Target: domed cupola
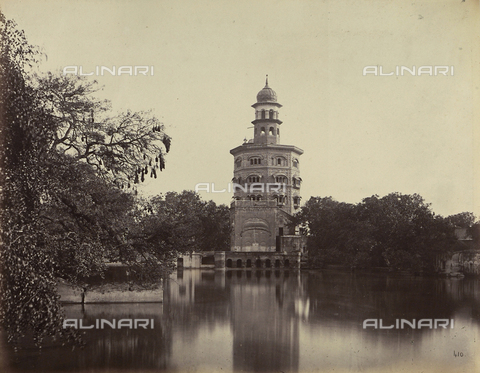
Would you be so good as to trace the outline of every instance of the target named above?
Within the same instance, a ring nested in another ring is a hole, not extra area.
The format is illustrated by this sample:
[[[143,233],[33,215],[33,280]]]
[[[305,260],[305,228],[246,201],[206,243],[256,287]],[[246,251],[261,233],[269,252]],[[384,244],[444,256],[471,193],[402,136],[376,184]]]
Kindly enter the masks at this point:
[[[257,103],[276,103],[277,101],[277,96],[274,90],[269,87],[268,82],[268,75],[266,79],[266,84],[264,88],[257,94]]]
[[[278,109],[283,106],[277,102],[277,96],[274,90],[269,87],[268,82],[268,76],[267,74],[265,86],[257,95],[257,102],[251,106],[255,109],[255,120],[251,122],[254,124],[254,144],[277,144],[280,140],[280,131],[279,126],[282,122],[279,118]]]

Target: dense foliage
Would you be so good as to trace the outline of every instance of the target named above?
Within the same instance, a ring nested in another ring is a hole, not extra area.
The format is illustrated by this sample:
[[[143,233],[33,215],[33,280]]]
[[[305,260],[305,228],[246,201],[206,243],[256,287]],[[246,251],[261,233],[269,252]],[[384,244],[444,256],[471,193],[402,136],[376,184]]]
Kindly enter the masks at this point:
[[[329,197],[313,197],[303,206],[301,211],[297,216],[297,223],[304,225],[309,233],[308,249],[310,266],[320,267],[326,264],[340,264],[351,267],[387,267],[394,269],[411,270],[415,272],[433,270],[435,255],[449,251],[456,241],[455,227],[467,227],[472,233],[476,230],[475,217],[470,213],[463,213],[444,218],[433,213],[430,208],[418,194],[408,195],[392,193],[381,198],[376,195],[363,199],[361,203],[353,204],[338,202]]]
[[[172,193],[143,200],[136,197],[136,185],[149,176],[155,178],[165,166],[165,153],[169,152],[171,140],[158,120],[147,112],[110,115],[109,102],[95,99],[96,83],[74,76],[37,76],[27,71],[37,64],[38,51],[28,44],[23,33],[0,13],[1,41],[0,86],[0,114],[1,216],[0,287],[1,301],[0,320],[10,342],[17,343],[22,336],[30,335],[39,346],[46,337],[62,338],[63,342],[70,341],[82,343],[73,329],[62,329],[63,312],[56,289],[59,278],[86,289],[89,277],[103,275],[107,262],[122,262],[140,285],[153,286],[173,269],[177,253],[186,251],[223,250],[227,249],[230,231],[228,207],[202,201],[195,192]]]
[[[13,21],[7,20],[0,13],[1,54],[0,67],[0,116],[1,215],[0,290],[2,303],[0,320],[11,343],[29,332],[39,344],[47,336],[68,336],[62,328],[62,312],[56,291],[57,278],[62,278],[73,284],[82,285],[86,277],[103,273],[107,261],[118,260],[132,267],[134,273],[141,274],[140,280],[152,282],[172,267],[172,254],[162,244],[148,245],[135,233],[140,218],[134,195],[135,184],[144,180],[147,175],[154,177],[165,167],[164,155],[169,149],[171,141],[156,118],[147,113],[126,113],[115,116],[109,115],[109,103],[94,99],[95,83],[77,77],[48,75],[43,77],[37,77],[27,71],[37,64],[38,51],[28,44],[23,32],[19,31]]]
[[[181,193],[171,192],[150,199],[144,203],[143,207],[146,212],[139,225],[147,241],[159,243],[168,250],[174,252],[224,251],[229,249],[230,232],[229,209],[226,205],[217,205],[212,201],[202,201],[197,193],[190,191],[184,191]]]

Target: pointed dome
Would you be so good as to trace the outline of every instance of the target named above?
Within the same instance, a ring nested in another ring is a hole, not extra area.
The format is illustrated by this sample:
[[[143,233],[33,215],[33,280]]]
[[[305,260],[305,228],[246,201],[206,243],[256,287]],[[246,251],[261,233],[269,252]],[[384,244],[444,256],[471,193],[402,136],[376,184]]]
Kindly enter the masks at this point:
[[[262,103],[271,102],[276,103],[277,101],[277,96],[274,90],[269,87],[268,84],[268,76],[267,74],[266,80],[266,84],[264,88],[257,94],[257,103]]]

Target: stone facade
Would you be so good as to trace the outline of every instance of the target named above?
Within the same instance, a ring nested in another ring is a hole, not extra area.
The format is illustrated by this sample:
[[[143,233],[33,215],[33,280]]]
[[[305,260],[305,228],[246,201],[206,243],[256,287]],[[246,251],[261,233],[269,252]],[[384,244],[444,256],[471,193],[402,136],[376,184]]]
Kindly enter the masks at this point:
[[[462,228],[458,227],[454,229],[457,240],[449,252],[439,255],[435,259],[435,269],[439,274],[451,277],[476,276],[480,276],[480,248],[477,242],[474,241],[472,235],[469,233],[467,228]]]
[[[480,274],[480,250],[464,250],[451,254],[439,255],[436,259],[436,269],[438,273],[448,276],[455,277],[462,277],[466,275],[479,276]]]
[[[275,267],[280,268],[289,267],[292,262],[297,269],[300,265],[300,258],[305,249],[305,237],[296,234],[295,228],[290,226],[292,216],[300,206],[300,189],[301,183],[299,158],[304,151],[292,145],[280,145],[280,124],[278,109],[283,105],[278,104],[276,94],[268,85],[268,79],[265,86],[258,94],[256,103],[251,106],[255,109],[254,130],[254,138],[229,151],[234,156],[233,199],[231,206],[231,221],[232,225],[231,250],[225,253],[225,266],[235,268],[246,268],[247,262],[254,268],[256,263],[262,268]]]
[[[193,253],[182,254],[184,255],[179,255],[177,261],[177,267],[186,269],[189,268],[201,268],[203,254],[199,253],[191,252]]]

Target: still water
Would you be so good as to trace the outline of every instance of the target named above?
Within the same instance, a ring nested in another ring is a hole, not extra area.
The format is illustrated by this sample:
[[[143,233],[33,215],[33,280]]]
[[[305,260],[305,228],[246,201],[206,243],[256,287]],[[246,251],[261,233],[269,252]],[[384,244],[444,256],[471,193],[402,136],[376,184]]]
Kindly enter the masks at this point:
[[[50,346],[40,353],[31,348],[17,353],[12,359],[11,367],[16,371],[42,372],[61,371],[103,372],[152,371],[185,372],[442,372],[480,372],[480,280],[427,278],[379,273],[354,273],[329,270],[305,272],[293,271],[243,271],[185,270],[174,274],[165,285],[164,303],[108,304],[84,305],[66,305],[67,318],[83,319],[85,325],[94,324],[96,319],[148,318],[154,320],[154,329],[120,329],[86,330],[84,336],[88,344],[83,350]],[[394,324],[396,319],[445,319],[454,320],[454,327],[432,329],[424,328],[385,329],[363,328],[364,319],[382,319],[384,327]]]

